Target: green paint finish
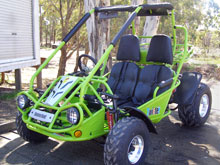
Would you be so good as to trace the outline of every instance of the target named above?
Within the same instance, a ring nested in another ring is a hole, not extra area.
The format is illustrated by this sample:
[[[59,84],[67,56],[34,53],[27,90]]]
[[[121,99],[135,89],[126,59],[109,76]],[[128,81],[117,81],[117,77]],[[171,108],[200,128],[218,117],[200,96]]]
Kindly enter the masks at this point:
[[[63,40],[60,44],[54,51],[44,62],[38,69],[32,77],[30,81],[30,89],[28,90],[33,91],[33,87],[35,78],[37,77],[42,70],[42,69],[46,67],[46,66],[49,62],[56,54],[65,44],[65,43]]]
[[[135,35],[136,35],[135,24],[135,20],[133,20],[132,23],[132,34]]]
[[[146,103],[138,107],[138,109],[139,109],[147,115],[148,115],[147,110],[149,109],[160,108],[160,113],[155,115],[152,115],[148,116],[151,120],[153,123],[157,123],[161,121],[160,120],[167,116],[165,112],[169,101],[173,91],[176,88],[180,85],[180,82],[178,82],[175,86],[170,88],[170,89],[161,94],[156,97],[155,97]],[[154,92],[155,93],[157,92],[158,88],[156,88]],[[157,95],[155,94],[154,94],[155,96]]]
[[[173,35],[173,54],[176,54],[176,34],[175,21],[175,17],[174,13],[175,14],[173,9],[171,15],[172,19],[172,23]]]
[[[143,47],[141,47],[140,50],[141,55],[141,59],[140,62],[136,63],[139,64],[146,64],[147,52],[148,52],[147,49],[146,49]]]
[[[110,45],[106,50],[105,52],[96,65],[90,73],[89,75],[82,84],[82,87],[80,93],[80,102],[83,102],[84,98],[83,97],[86,92],[88,84],[91,80],[97,71],[106,59],[108,58],[111,51],[114,47],[111,43]]]
[[[95,9],[92,9],[88,12],[91,14],[93,14],[95,11]]]
[[[81,141],[90,140],[103,135],[107,133],[108,132],[104,131],[104,116],[105,112],[104,108],[97,112],[91,117],[86,119],[82,122],[79,124],[78,125],[80,126],[74,126],[68,129],[63,129],[59,130],[55,129],[46,129],[42,127],[39,127],[39,125],[36,125],[32,123],[27,123],[28,128],[35,131],[43,134],[47,136],[49,136],[58,140],[67,141]],[[78,138],[74,136],[74,132],[77,130],[79,130],[82,132],[82,136]]]
[[[62,76],[55,79],[40,98],[33,88],[35,79],[42,70],[56,54],[65,44],[64,40],[53,53],[49,56],[32,77],[30,83],[30,88],[28,91],[19,93],[18,95],[25,94],[34,104],[24,110],[17,107],[22,114],[22,120],[26,123],[28,128],[39,133],[43,134],[62,141],[80,141],[89,140],[107,134],[109,131],[107,121],[105,118],[105,112],[108,110],[103,106],[92,108],[89,101],[85,100],[85,95],[91,95],[95,96],[99,102],[104,103],[100,95],[97,90],[100,86],[104,86],[107,93],[114,94],[107,83],[108,72],[105,76],[104,73],[110,53],[114,47],[111,43],[92,71],[85,77],[78,77],[76,81],[65,92],[56,102],[53,106],[47,105],[44,103],[51,91],[62,77]],[[181,84],[178,78],[183,64],[192,53],[192,49],[188,51],[188,35],[185,27],[175,25],[175,21],[174,10],[172,10],[171,17],[173,33],[173,45],[174,61],[172,66],[166,65],[171,68],[173,66],[177,63],[179,64],[176,72],[173,72],[173,82],[170,89],[159,95],[157,94],[159,87],[156,88],[153,94],[153,98],[149,101],[138,107],[138,109],[145,113],[153,123],[158,123],[165,117],[166,117],[172,112],[167,107],[173,91],[175,89]],[[32,108],[38,109],[43,108],[45,111],[54,113],[54,117],[51,123],[40,122],[40,124],[36,122],[30,117],[28,115]],[[73,125],[67,121],[66,113],[66,109],[73,107],[78,109],[80,115],[80,119],[77,125]],[[147,49],[143,47],[150,44],[148,43],[140,43],[141,60],[137,63],[141,70],[146,64],[161,65],[165,65],[161,63],[146,62],[147,53]],[[176,30],[181,30],[184,34],[185,39],[183,44],[177,44]],[[78,130],[82,131],[82,136],[78,138],[74,136],[74,132]],[[136,35],[135,25],[134,21],[132,21],[132,33]],[[99,76],[94,75],[101,66],[101,72]],[[140,11],[142,7],[138,6],[135,10],[136,14]],[[152,38],[152,36],[139,36],[139,38]],[[93,15],[96,9],[93,9],[88,12]],[[59,126],[57,122],[62,122],[63,126]]]

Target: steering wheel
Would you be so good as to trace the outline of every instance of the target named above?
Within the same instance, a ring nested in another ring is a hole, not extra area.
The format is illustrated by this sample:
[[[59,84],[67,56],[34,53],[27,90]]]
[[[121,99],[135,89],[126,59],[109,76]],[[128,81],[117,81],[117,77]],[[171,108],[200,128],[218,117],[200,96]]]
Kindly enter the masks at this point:
[[[78,59],[78,64],[80,71],[86,73],[84,74],[89,74],[89,73],[95,66],[97,62],[96,61],[92,56],[85,54],[81,55],[80,55]],[[98,69],[95,75],[100,75],[100,69]]]

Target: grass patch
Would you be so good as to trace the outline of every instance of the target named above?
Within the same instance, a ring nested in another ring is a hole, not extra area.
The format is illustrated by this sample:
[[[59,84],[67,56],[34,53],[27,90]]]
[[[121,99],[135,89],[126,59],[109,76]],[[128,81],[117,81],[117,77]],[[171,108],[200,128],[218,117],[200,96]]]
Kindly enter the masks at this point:
[[[0,94],[0,100],[5,100],[3,101],[7,100],[11,100],[15,99],[17,95],[19,92],[20,91],[11,91],[13,92],[1,93]]]

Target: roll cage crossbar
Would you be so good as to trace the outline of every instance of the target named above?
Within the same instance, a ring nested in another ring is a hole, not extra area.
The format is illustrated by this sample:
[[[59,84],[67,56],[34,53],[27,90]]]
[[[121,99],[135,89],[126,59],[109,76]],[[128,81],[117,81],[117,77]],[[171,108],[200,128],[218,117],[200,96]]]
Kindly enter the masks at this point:
[[[131,12],[135,11],[136,8],[141,7],[141,9],[138,13],[137,16],[165,16],[169,14],[168,10],[172,10],[173,8],[173,6],[169,3],[162,3],[158,4],[145,4],[141,5],[127,6],[117,6],[101,7],[97,7],[95,8],[95,12],[99,13],[102,12],[123,12],[128,11],[126,12]]]
[[[93,9],[89,12],[84,15],[81,19],[68,34],[63,40],[63,41],[68,42],[69,40],[78,30],[87,20],[93,12],[98,13],[106,13],[125,12],[133,12],[122,28],[121,31],[125,31],[127,28],[131,23],[135,17],[136,16],[166,16],[170,14],[169,10],[173,10],[173,6],[169,3],[161,3],[159,4],[148,4],[129,6],[117,6],[101,7],[97,7]],[[116,43],[114,42],[117,42],[120,37],[119,35],[119,37],[115,37],[112,42],[114,46]],[[141,9],[137,11],[136,11],[139,7]]]

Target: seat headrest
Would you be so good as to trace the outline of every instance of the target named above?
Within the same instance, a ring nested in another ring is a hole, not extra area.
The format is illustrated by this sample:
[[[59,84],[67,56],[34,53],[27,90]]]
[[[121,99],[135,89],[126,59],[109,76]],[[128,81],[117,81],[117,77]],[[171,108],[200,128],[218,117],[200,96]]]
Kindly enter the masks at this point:
[[[117,60],[127,60],[138,61],[136,62],[140,61],[140,51],[139,40],[136,36],[132,35],[123,35],[125,36],[121,37],[118,50],[117,56]]]
[[[152,37],[149,48],[147,56],[147,61],[150,62],[159,62],[169,64],[171,64],[172,66],[173,60],[172,45],[170,37],[166,35],[156,35]]]

